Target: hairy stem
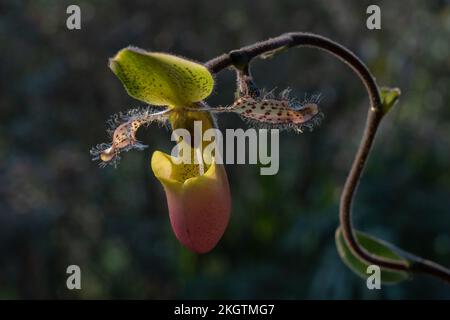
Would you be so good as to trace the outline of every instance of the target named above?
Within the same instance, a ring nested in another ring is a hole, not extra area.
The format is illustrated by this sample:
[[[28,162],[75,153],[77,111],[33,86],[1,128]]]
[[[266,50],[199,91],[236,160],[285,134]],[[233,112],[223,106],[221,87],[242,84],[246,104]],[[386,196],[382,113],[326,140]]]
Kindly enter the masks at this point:
[[[217,73],[228,67],[232,66],[239,70],[247,67],[253,59],[259,56],[267,56],[289,48],[303,46],[317,48],[330,53],[348,65],[358,76],[364,85],[369,96],[370,106],[363,135],[341,195],[339,218],[344,238],[351,251],[360,258],[371,264],[375,264],[381,267],[402,271],[427,274],[442,279],[450,284],[450,270],[433,262],[424,259],[408,253],[408,262],[396,261],[375,255],[369,252],[358,243],[353,227],[352,218],[352,205],[356,190],[373,143],[379,125],[384,115],[378,86],[372,74],[361,60],[349,50],[341,45],[325,37],[309,33],[293,32],[250,45],[237,50],[234,50],[210,60],[204,65],[213,73]]]

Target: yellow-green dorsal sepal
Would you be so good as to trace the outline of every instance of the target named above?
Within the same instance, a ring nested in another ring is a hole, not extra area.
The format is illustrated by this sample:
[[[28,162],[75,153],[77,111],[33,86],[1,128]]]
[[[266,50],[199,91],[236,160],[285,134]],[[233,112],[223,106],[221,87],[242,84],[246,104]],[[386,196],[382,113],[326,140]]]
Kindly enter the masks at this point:
[[[214,84],[214,80],[208,69],[202,65],[198,63],[172,55],[163,53],[147,52],[138,48],[129,47],[119,51],[115,57],[110,59],[109,65],[111,69],[123,84],[129,95],[137,99],[153,105],[167,105],[173,107],[179,107],[188,106],[195,102],[201,101],[210,95],[213,89]]]

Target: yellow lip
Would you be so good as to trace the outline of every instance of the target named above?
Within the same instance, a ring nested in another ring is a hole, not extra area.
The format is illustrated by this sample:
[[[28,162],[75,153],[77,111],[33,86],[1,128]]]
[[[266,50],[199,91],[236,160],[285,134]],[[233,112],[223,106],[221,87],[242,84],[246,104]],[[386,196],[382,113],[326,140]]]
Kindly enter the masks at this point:
[[[199,175],[192,164],[176,164],[171,156],[159,151],[154,151],[151,161],[151,167],[156,177],[163,185],[166,195],[172,228],[177,238],[184,246],[197,253],[205,253],[214,248],[222,236],[228,224],[231,207],[231,199],[227,176],[223,165],[216,164],[214,159],[203,175]]]

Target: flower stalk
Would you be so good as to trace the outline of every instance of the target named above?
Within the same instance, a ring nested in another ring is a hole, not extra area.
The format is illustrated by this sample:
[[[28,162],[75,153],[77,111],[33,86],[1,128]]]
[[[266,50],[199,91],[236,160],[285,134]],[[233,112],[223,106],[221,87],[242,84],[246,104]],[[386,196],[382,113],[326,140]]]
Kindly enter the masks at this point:
[[[357,188],[360,179],[372,146],[378,127],[384,116],[397,100],[400,92],[394,89],[397,93],[390,100],[389,105],[383,104],[379,88],[372,74],[362,61],[347,48],[325,37],[310,33],[292,32],[238,49],[209,60],[205,65],[212,73],[218,73],[228,67],[235,66],[241,70],[255,58],[259,57],[264,58],[293,47],[309,47],[319,49],[331,54],[349,66],[356,74],[365,86],[370,102],[364,133],[342,191],[340,203],[339,218],[345,242],[353,253],[362,260],[388,269],[425,274],[438,278],[450,284],[450,270],[438,264],[398,249],[406,257],[408,262],[394,261],[368,252],[357,240],[352,220],[352,205]]]

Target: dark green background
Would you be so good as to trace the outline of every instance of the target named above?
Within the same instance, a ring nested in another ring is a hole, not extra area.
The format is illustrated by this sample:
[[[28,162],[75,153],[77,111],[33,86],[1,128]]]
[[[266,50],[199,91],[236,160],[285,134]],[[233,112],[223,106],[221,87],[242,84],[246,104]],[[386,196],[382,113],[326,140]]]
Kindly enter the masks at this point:
[[[293,49],[270,60],[255,62],[254,74],[259,85],[270,89],[290,87],[301,98],[306,93],[321,93],[325,121],[315,132],[301,135],[285,132],[281,133],[280,170],[277,175],[261,177],[257,166],[227,165],[233,199],[232,219],[223,239],[211,253],[201,256],[190,253],[177,242],[170,228],[164,192],[148,167],[152,150],[171,151],[170,132],[155,126],[139,132],[139,138],[151,146],[146,151],[126,153],[118,169],[100,169],[90,159],[89,148],[106,139],[105,122],[111,114],[144,104],[130,98],[107,66],[107,59],[129,44],[149,50],[171,52],[203,62],[229,50],[289,31],[309,31],[327,36],[349,47],[367,63],[381,85],[400,86],[403,94],[400,102],[382,123],[354,208],[358,228],[394,243],[407,250],[450,266],[450,107],[450,1],[211,1],[55,1],[2,1],[0,11],[0,298],[265,298],[312,299],[358,298],[367,299],[425,298],[450,298],[450,287],[434,279],[419,277],[396,286],[384,286],[380,291],[369,291],[364,281],[350,272],[339,259],[334,245],[334,233],[338,223],[339,195],[362,131],[368,102],[363,86],[346,66],[327,54],[310,49]],[[214,93],[208,100],[212,105],[227,104],[233,100],[234,82],[233,73],[225,72],[218,76]],[[82,9],[82,30],[69,32],[65,26],[66,6],[77,3]],[[76,264],[82,268],[82,291],[70,291],[65,288],[66,266]],[[382,11],[382,31],[370,31],[365,28],[366,7],[375,2]],[[219,119],[220,128],[246,127],[245,123],[232,114]]]

